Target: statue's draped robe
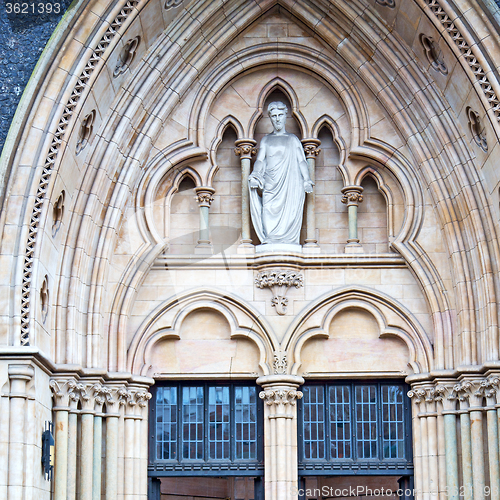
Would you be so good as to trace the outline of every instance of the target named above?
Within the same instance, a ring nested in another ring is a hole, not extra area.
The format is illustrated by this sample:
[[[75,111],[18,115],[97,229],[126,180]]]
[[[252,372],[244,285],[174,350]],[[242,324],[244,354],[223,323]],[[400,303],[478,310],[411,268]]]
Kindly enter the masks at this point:
[[[305,196],[304,181],[299,165],[301,161],[307,162],[299,138],[292,134],[287,134],[286,147],[276,147],[274,153],[275,165],[271,166],[268,160],[269,146],[267,146],[265,168],[263,173],[253,172],[250,177],[259,180],[259,186],[263,186],[262,197],[258,194],[257,189],[250,189],[250,204],[252,221],[259,240],[263,243],[276,243],[299,244],[300,233],[302,224],[303,209]],[[271,144],[273,139],[271,133],[267,138],[267,145]]]

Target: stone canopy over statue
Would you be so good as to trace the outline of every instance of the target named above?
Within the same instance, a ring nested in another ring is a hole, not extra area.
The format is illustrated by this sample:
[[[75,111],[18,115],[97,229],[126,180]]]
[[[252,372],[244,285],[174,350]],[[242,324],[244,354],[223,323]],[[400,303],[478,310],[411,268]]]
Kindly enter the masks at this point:
[[[290,245],[289,249],[300,249],[299,241],[302,224],[303,207],[306,193],[312,193],[313,185],[309,175],[307,163],[301,142],[295,135],[286,132],[285,126],[287,115],[287,106],[281,102],[271,102],[268,107],[269,115],[274,131],[263,138],[261,142],[252,173],[249,177],[250,203],[252,222],[258,237],[264,248],[286,249],[285,245]]]

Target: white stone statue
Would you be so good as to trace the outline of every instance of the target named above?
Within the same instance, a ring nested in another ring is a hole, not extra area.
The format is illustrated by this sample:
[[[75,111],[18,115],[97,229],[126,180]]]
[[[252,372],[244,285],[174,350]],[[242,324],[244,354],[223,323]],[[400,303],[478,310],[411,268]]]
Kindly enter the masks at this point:
[[[269,116],[274,129],[272,133],[265,136],[261,142],[252,173],[249,178],[251,217],[257,235],[263,245],[272,244],[274,248],[278,243],[283,249],[283,244],[298,246],[302,223],[303,207],[306,193],[311,193],[314,185],[309,177],[308,167],[301,141],[293,134],[287,133],[285,127],[287,115],[287,106],[281,102],[271,102],[268,107]],[[262,196],[259,195],[258,190],[262,191]]]

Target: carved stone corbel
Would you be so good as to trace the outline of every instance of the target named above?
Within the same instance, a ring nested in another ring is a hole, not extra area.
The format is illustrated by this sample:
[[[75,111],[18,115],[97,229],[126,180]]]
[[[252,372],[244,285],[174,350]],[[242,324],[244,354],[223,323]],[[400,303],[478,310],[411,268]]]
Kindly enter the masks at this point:
[[[288,302],[286,295],[289,287],[293,286],[298,289],[304,286],[302,274],[292,271],[285,271],[275,270],[273,271],[264,271],[259,273],[255,279],[255,283],[258,288],[270,288],[273,295],[271,302],[272,306],[276,308],[276,312],[280,315],[286,314]]]

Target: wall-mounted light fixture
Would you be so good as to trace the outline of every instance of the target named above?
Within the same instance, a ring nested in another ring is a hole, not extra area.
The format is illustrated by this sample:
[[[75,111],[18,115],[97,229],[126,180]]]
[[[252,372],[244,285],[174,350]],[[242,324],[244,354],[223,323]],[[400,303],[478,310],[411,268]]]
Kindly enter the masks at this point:
[[[41,459],[45,477],[46,480],[51,480],[53,475],[54,461],[54,447],[55,443],[53,435],[53,426],[52,422],[45,422],[45,429],[42,435],[42,459]]]

